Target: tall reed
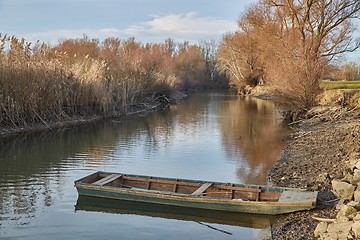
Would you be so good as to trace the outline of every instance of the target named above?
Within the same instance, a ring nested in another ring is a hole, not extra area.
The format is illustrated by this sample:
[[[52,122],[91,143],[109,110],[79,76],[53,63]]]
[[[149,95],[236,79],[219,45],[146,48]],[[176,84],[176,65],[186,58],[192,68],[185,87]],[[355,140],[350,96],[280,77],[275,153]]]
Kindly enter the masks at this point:
[[[28,43],[24,39],[0,35],[0,128],[7,127],[27,127],[34,123],[42,123],[46,124],[53,121],[61,121],[70,117],[99,114],[106,115],[114,111],[125,111],[127,106],[135,104],[145,98],[151,97],[154,93],[161,92],[168,94],[175,89],[179,89],[185,86],[205,85],[210,78],[206,76],[204,60],[201,56],[201,50],[199,46],[178,45],[178,51],[174,53],[175,47],[170,51],[166,44],[150,44],[142,45],[133,39],[123,40],[113,38],[107,39],[102,43],[95,39],[68,39],[53,47],[38,42],[34,44]]]

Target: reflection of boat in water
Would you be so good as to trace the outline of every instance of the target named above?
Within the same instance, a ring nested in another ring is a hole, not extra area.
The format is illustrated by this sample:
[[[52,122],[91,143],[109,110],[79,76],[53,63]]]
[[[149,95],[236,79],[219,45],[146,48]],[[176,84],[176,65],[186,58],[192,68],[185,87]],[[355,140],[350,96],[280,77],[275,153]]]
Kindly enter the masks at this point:
[[[136,215],[162,218],[203,223],[211,223],[244,227],[262,229],[268,227],[272,218],[271,216],[251,214],[217,211],[171,206],[167,206],[155,204],[136,202],[100,198],[96,197],[82,196],[80,195],[74,210],[101,212],[107,213],[124,214]]]
[[[275,215],[310,209],[314,208],[316,204],[317,192],[308,191],[297,189],[228,183],[199,181],[195,180],[178,179],[125,174],[101,172],[97,172],[74,182],[79,195],[99,197],[103,198],[160,204],[164,206],[173,206],[222,211]]]

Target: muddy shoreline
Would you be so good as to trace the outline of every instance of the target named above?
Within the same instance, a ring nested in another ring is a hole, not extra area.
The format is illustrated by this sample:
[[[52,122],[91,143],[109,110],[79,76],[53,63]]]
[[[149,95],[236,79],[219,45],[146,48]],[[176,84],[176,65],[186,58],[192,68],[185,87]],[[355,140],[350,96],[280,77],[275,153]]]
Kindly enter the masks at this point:
[[[338,107],[318,107],[309,112],[305,120],[301,120],[291,126],[295,132],[291,135],[288,143],[277,162],[270,171],[268,175],[271,183],[276,186],[295,187],[319,191],[318,203],[316,209],[309,211],[294,213],[282,216],[271,225],[272,239],[316,239],[314,235],[314,230],[319,222],[312,217],[334,218],[338,212],[335,208],[337,201],[336,196],[332,193],[331,180],[336,178],[341,179],[344,175],[344,171],[348,163],[351,159],[360,155],[360,113],[349,111],[344,108]]]

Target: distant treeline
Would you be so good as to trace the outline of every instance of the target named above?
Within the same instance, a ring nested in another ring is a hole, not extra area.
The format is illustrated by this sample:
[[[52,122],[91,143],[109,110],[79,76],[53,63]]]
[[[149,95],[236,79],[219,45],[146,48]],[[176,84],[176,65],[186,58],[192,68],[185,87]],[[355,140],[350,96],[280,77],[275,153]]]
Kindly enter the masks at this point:
[[[43,122],[60,121],[70,116],[81,115],[108,114],[115,111],[124,111],[126,107],[149,98],[159,93],[168,95],[173,91],[197,88],[226,86],[227,82],[222,76],[218,75],[215,66],[215,57],[217,49],[215,42],[204,42],[193,46],[187,42],[181,43],[175,43],[172,39],[168,39],[162,44],[143,44],[132,38],[125,40],[114,38],[109,38],[101,42],[97,39],[90,39],[85,36],[80,39],[69,39],[61,41],[55,46],[50,46],[44,43],[31,44],[17,37],[1,36],[0,54],[0,127],[25,127],[37,122]]]

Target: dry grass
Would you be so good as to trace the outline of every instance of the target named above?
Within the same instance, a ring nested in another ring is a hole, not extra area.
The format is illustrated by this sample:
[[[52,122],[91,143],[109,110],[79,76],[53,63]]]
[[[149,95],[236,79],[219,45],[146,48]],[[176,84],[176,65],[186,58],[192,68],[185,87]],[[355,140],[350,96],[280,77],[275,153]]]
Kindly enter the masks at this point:
[[[360,81],[333,81],[335,82],[327,81],[322,81],[320,85],[325,90],[320,96],[320,104],[327,105],[336,103],[346,107],[350,109],[360,109]]]
[[[192,87],[207,84],[210,77],[205,74],[205,60],[201,56],[201,46],[183,46],[178,53],[170,52],[164,44],[143,45],[132,40],[107,39],[102,43],[96,40],[87,38],[66,40],[53,47],[42,44],[31,45],[22,39],[0,35],[0,127],[27,127],[34,123],[45,123],[53,121],[61,121],[67,117],[101,114],[106,115],[114,111],[126,111],[127,106],[150,97],[157,92],[169,93],[175,89],[186,85]]]
[[[355,93],[349,100],[348,105],[349,110],[350,109],[360,111],[360,92]]]

